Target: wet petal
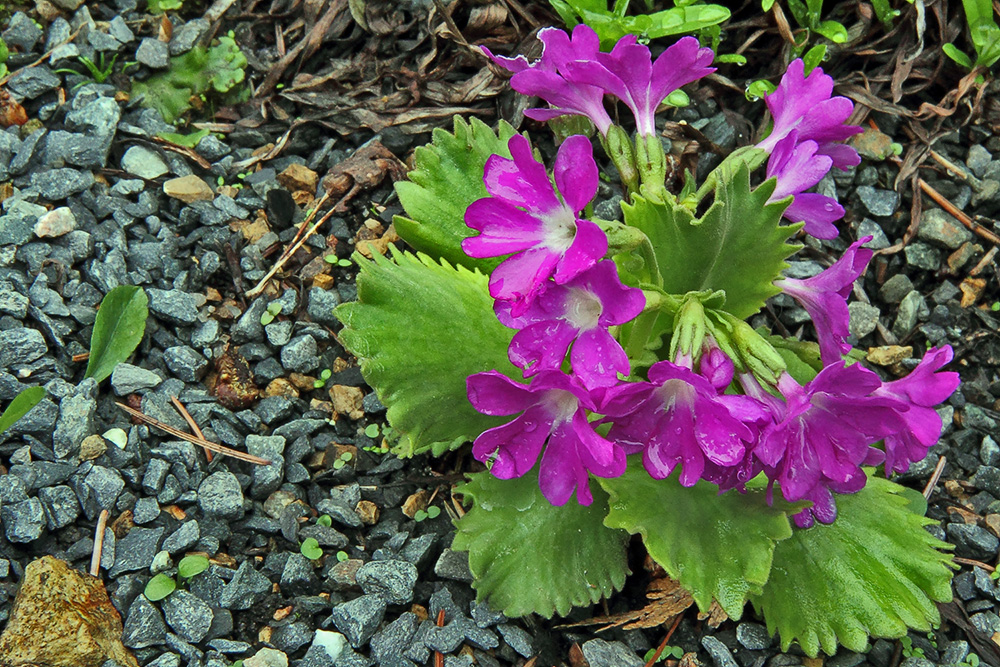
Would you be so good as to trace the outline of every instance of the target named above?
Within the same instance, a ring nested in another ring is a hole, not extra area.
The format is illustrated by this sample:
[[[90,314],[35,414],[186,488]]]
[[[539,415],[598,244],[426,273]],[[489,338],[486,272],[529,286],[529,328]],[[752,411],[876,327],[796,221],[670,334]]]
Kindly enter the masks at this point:
[[[575,213],[585,208],[596,195],[599,179],[597,166],[593,156],[593,148],[589,139],[582,135],[573,135],[565,140],[559,148],[554,165],[554,176],[557,187],[570,209]]]

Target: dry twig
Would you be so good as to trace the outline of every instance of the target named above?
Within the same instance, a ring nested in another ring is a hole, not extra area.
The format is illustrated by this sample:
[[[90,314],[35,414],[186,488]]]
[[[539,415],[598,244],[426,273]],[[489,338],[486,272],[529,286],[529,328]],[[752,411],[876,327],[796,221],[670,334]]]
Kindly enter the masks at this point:
[[[103,509],[100,513],[95,531],[94,545],[90,567],[90,572],[91,576],[97,577],[99,573],[102,556],[105,530],[110,513],[107,509]]]

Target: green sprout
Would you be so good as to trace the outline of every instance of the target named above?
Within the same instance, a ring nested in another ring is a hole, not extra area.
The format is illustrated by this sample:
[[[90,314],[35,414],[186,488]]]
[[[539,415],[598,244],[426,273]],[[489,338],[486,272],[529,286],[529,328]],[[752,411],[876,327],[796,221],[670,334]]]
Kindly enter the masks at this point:
[[[99,59],[99,65],[94,63],[92,60],[84,56],[77,56],[77,60],[86,67],[89,72],[91,81],[100,84],[105,82],[110,76],[119,54],[114,54],[109,63],[106,63],[105,56],[102,52]],[[83,75],[84,74],[74,69],[66,68],[55,70],[56,73]],[[74,86],[77,88],[89,82],[83,81]]]
[[[339,470],[345,467],[353,458],[353,454],[350,452],[343,452],[339,457],[334,463],[333,466],[335,470]]]
[[[440,507],[432,505],[425,510],[418,510],[414,515],[414,521],[421,522],[426,519],[432,519],[436,518],[440,515],[441,511]]]
[[[332,375],[332,371],[329,369],[325,369],[320,373],[320,377],[314,381],[314,389],[318,389],[323,388]]]
[[[311,560],[317,560],[322,557],[323,552],[318,542],[315,538],[306,538],[300,546],[300,552],[307,558]]]
[[[680,659],[684,653],[682,648],[678,646],[665,646],[659,657],[657,658],[656,662],[662,662],[669,658],[676,659]],[[652,659],[656,652],[656,649],[651,648],[646,653],[642,659],[648,664]]]
[[[265,312],[261,314],[260,323],[265,326],[271,323],[281,311],[282,307],[280,303],[276,302],[271,302],[268,306]]]
[[[332,527],[332,518],[328,515],[325,514],[318,517],[315,524],[327,527]]]
[[[346,551],[341,550],[336,553],[336,558],[338,562],[344,562],[348,560],[349,556]]]
[[[364,434],[369,438],[375,439],[374,438],[378,437],[380,430],[378,424],[369,424],[364,430]]]

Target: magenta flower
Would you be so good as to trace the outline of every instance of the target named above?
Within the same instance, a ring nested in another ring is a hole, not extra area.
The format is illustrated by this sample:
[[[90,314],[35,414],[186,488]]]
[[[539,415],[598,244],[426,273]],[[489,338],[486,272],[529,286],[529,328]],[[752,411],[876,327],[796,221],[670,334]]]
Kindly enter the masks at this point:
[[[625,453],[620,446],[597,434],[588,420],[586,411],[596,409],[593,399],[579,380],[557,371],[540,371],[533,379],[530,386],[524,386],[495,371],[471,375],[467,380],[468,399],[479,412],[490,415],[520,415],[509,423],[483,432],[473,443],[473,453],[476,459],[488,464],[493,475],[501,479],[521,477],[532,469],[544,446],[539,472],[539,485],[542,492],[553,505],[565,505],[575,490],[580,504],[589,506],[593,501],[588,482],[588,473],[601,477],[616,477],[623,473],[626,466]]]
[[[829,171],[833,163],[832,158],[818,153],[818,143],[810,140],[798,142],[798,131],[792,130],[787,136],[776,144],[767,164],[766,177],[778,179],[775,190],[768,203],[782,200],[790,195],[795,197],[782,215],[792,223],[805,222],[805,232],[819,239],[833,239],[839,234],[833,223],[843,217],[844,210],[835,199],[816,193],[803,192],[816,185]]]
[[[499,301],[495,302],[495,312],[503,325],[520,330],[514,337],[508,350],[511,363],[525,370],[525,376],[529,377],[544,369],[555,370],[560,368],[572,343],[571,361],[574,374],[589,388],[616,384],[619,373],[628,376],[629,361],[618,341],[607,331],[609,326],[624,324],[637,316],[644,309],[645,299],[641,290],[624,286],[619,279],[614,261],[605,260],[561,285],[550,283],[541,290],[538,297],[519,318],[511,315],[511,302]]]
[[[831,364],[841,360],[842,355],[850,351],[851,346],[844,342],[849,334],[849,315],[847,300],[854,283],[865,270],[873,254],[872,250],[861,247],[873,238],[869,235],[853,243],[833,265],[814,277],[802,280],[789,278],[778,279],[775,284],[798,301],[806,310],[811,317],[816,330],[823,364]]]
[[[933,407],[943,402],[956,390],[960,382],[958,372],[937,372],[953,359],[953,349],[949,346],[929,350],[914,370],[904,378],[883,384],[874,394],[899,400],[909,407],[901,416],[906,425],[899,432],[888,435],[884,438],[885,454],[885,469],[887,473],[904,473],[912,463],[924,459],[930,447],[938,442],[942,428],[942,420]]]
[[[899,430],[905,424],[900,415],[907,405],[894,398],[875,395],[882,383],[877,375],[857,364],[849,366],[839,362],[828,365],[803,388],[786,373],[779,379],[778,388],[786,401],[769,400],[775,422],[765,428],[753,453],[763,463],[771,481],[779,484],[783,496],[787,501],[811,500],[814,505],[795,516],[797,525],[808,528],[816,518],[823,523],[830,523],[837,517],[832,492],[852,494],[864,486],[866,478],[861,465],[874,465],[882,461],[882,452],[870,445]]]
[[[518,317],[532,302],[545,282],[551,277],[559,284],[565,283],[597,263],[608,250],[607,236],[595,223],[577,218],[577,214],[592,200],[597,191],[598,173],[590,141],[582,135],[570,136],[559,148],[554,166],[555,191],[543,165],[534,159],[529,143],[523,136],[515,135],[508,144],[513,160],[494,155],[486,161],[484,181],[490,196],[473,202],[465,212],[466,225],[482,233],[462,241],[463,250],[471,257],[495,257],[514,253],[493,271],[488,285],[493,298],[513,301],[511,314]]]
[[[660,361],[649,369],[650,383],[629,383],[609,391],[600,409],[606,414],[619,414],[625,417],[610,420],[614,423],[607,437],[622,446],[627,453],[642,451],[644,467],[654,479],[667,478],[678,464],[683,464],[679,480],[683,486],[692,486],[701,478],[709,465],[716,474],[719,468],[733,468],[741,465],[756,433],[744,421],[754,421],[764,414],[758,404],[748,397],[722,394],[706,379],[690,370],[667,361]]]
[[[609,54],[597,54],[593,59],[578,59],[565,65],[566,74],[573,80],[593,85],[618,98],[630,108],[634,115],[638,133],[643,136],[655,135],[655,111],[670,93],[715,71],[711,66],[715,53],[709,48],[701,48],[695,37],[684,37],[668,48],[653,62],[649,48],[636,43],[636,35],[624,35]]]
[[[840,143],[863,130],[859,127],[844,124],[853,111],[853,103],[846,97],[831,97],[834,81],[818,67],[813,69],[808,77],[804,76],[804,63],[800,58],[790,63],[775,92],[765,97],[765,102],[773,118],[772,132],[756,146],[771,152],[791,131],[797,130],[799,142],[812,141],[817,142],[819,154],[829,156],[834,166],[840,169],[859,164],[860,159],[856,151],[849,146]]]
[[[543,52],[540,59],[531,63],[523,56],[512,58],[493,55],[486,47],[481,49],[495,63],[513,73],[511,84],[513,89],[525,95],[539,97],[553,106],[549,109],[527,109],[524,114],[536,120],[545,121],[563,115],[580,115],[589,118],[599,130],[602,136],[606,135],[612,121],[603,104],[604,90],[599,87],[567,77],[567,64],[576,61],[586,61],[595,58],[599,52],[600,41],[594,30],[581,23],[573,30],[572,37],[557,28],[544,28],[537,34],[543,45]]]

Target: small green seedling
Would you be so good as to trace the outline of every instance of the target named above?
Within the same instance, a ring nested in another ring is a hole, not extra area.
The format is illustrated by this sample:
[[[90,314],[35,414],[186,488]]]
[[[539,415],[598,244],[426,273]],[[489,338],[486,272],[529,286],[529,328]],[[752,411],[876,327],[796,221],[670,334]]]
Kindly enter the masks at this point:
[[[9,54],[8,48],[4,40],[0,38],[0,77],[6,76],[8,71],[6,64]]]
[[[277,302],[271,302],[268,306],[265,312],[260,316],[260,323],[265,326],[271,323],[275,318],[281,312],[282,308],[281,304]]]
[[[99,65],[94,63],[92,60],[84,56],[77,56],[78,61],[85,66],[89,73],[92,81],[99,84],[104,83],[110,76],[113,70],[114,65],[119,55],[115,53],[110,62],[106,62],[105,56],[102,52],[99,59]],[[55,70],[56,73],[75,74],[82,74],[78,70],[67,68]],[[76,85],[77,88],[88,82],[84,81]]]
[[[188,134],[184,134],[164,132],[158,133],[157,137],[176,145],[194,149],[202,139],[210,134],[209,130],[203,129]]]
[[[317,560],[322,557],[323,553],[322,549],[319,545],[318,541],[314,538],[306,538],[300,546],[300,552],[307,558],[311,560]]]
[[[316,521],[317,525],[328,527],[332,527],[332,518],[328,515],[320,515]]]
[[[365,436],[373,439],[378,437],[380,430],[378,424],[369,424],[364,431]]]
[[[970,652],[963,662],[959,663],[959,667],[980,667],[981,662],[979,657],[976,653]]]
[[[902,655],[907,658],[925,658],[924,652],[920,647],[913,647],[912,640],[909,636],[905,636],[900,639],[900,643],[902,647]]]
[[[343,452],[339,457],[334,463],[333,466],[335,470],[339,470],[345,467],[353,458],[353,454],[350,452]]]
[[[162,14],[168,11],[176,11],[181,9],[183,5],[182,0],[149,0],[147,5],[149,13],[154,14]]]
[[[164,573],[159,573],[150,579],[144,590],[144,594],[147,599],[153,602],[162,600],[169,596],[177,587],[176,581],[171,577]]]
[[[662,662],[668,659],[679,659],[683,656],[684,652],[682,648],[678,646],[665,646],[663,650],[655,662]],[[642,659],[648,664],[652,659],[656,652],[656,649],[649,649]]]
[[[433,519],[438,517],[442,510],[437,506],[431,505],[425,510],[418,510],[413,517],[415,521],[420,522],[426,519]]]
[[[178,564],[178,576],[183,579],[190,579],[208,569],[210,562],[206,556],[202,555],[187,555]]]
[[[341,550],[336,553],[336,558],[338,562],[344,562],[348,560],[349,556],[346,551]]]
[[[799,25],[811,32],[818,34],[836,44],[846,43],[848,39],[848,33],[846,27],[838,21],[821,19],[824,0],[788,0],[786,4]],[[769,12],[775,3],[775,0],[761,0],[762,11]],[[805,41],[798,46],[805,47]]]
[[[314,381],[314,389],[318,389],[323,388],[332,375],[332,370],[328,369],[324,369],[320,374],[320,377]]]

